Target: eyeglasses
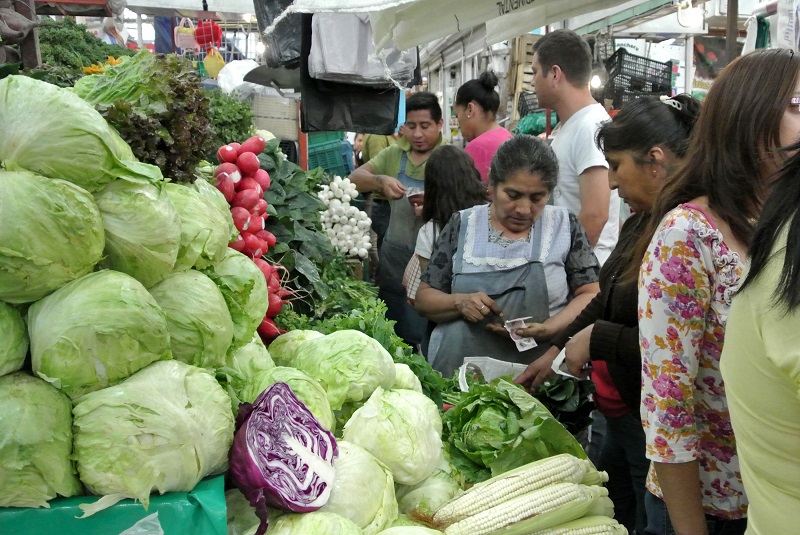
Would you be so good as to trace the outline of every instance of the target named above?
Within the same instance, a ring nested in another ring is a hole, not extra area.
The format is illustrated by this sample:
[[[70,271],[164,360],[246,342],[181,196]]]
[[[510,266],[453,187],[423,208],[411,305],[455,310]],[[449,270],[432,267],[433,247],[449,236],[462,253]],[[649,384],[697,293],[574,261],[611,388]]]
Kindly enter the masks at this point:
[[[800,96],[794,96],[790,98],[789,104],[789,108],[796,112],[800,112]]]

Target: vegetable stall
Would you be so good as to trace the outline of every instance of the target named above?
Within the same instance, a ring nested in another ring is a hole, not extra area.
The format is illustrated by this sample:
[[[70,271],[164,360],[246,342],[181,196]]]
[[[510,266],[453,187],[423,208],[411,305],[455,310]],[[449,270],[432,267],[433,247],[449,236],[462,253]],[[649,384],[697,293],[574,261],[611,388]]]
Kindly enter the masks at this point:
[[[504,378],[470,377],[466,392],[455,378],[444,378],[396,335],[372,284],[355,279],[346,258],[364,258],[369,247],[369,217],[352,204],[357,194],[346,179],[304,170],[286,160],[270,133],[230,128],[211,131],[210,99],[199,90],[197,77],[179,59],[142,53],[113,62],[63,88],[31,76],[13,75],[0,80],[0,333],[0,533],[25,525],[29,533],[49,533],[56,522],[64,533],[359,534],[622,533],[603,485],[607,477],[590,463],[574,435],[588,425],[588,389],[569,378],[553,380],[546,395],[535,397]]]

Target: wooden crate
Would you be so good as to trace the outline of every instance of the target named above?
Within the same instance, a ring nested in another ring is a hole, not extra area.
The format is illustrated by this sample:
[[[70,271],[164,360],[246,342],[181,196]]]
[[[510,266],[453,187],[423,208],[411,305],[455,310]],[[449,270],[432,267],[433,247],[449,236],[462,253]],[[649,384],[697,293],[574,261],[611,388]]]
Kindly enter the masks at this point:
[[[280,139],[298,141],[299,135],[298,104],[296,100],[277,96],[271,96],[255,95],[251,104],[254,116],[254,124],[257,129],[267,130]]]
[[[518,110],[520,97],[521,93],[533,91],[533,71],[532,66],[533,54],[533,45],[541,36],[530,34],[525,34],[515,40],[515,44],[512,51],[512,56],[509,71],[510,75],[509,92],[509,96],[513,96],[513,102],[510,116],[513,123],[520,119]]]

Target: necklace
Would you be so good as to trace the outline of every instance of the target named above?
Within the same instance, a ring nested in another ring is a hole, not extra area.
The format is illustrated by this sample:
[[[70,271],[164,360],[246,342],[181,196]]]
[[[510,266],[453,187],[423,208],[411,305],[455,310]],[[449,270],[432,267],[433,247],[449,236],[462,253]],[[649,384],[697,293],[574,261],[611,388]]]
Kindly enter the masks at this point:
[[[491,224],[495,217],[492,212],[492,206],[490,203],[488,210],[489,215],[488,220],[488,242],[495,244],[505,248],[515,243],[529,241],[533,227],[533,225],[528,230],[527,234],[523,237],[513,238],[503,236],[503,231],[497,229]],[[503,227],[500,222],[495,220],[499,226]]]

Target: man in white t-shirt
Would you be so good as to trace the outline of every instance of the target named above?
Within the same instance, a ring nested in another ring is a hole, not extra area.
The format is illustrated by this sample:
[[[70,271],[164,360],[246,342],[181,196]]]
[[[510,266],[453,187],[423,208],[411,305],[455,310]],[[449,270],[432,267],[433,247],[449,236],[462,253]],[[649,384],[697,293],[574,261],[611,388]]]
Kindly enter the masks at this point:
[[[595,139],[599,124],[611,119],[603,107],[594,100],[589,89],[592,66],[592,57],[589,45],[577,34],[569,30],[557,30],[541,37],[534,45],[533,68],[534,74],[533,83],[540,105],[554,110],[560,122],[553,135],[552,147],[558,159],[560,168],[558,182],[554,195],[554,204],[568,208],[579,217],[601,266],[617,243],[619,228],[620,200],[616,192],[610,189],[608,181],[608,166],[603,153],[596,145]]]

